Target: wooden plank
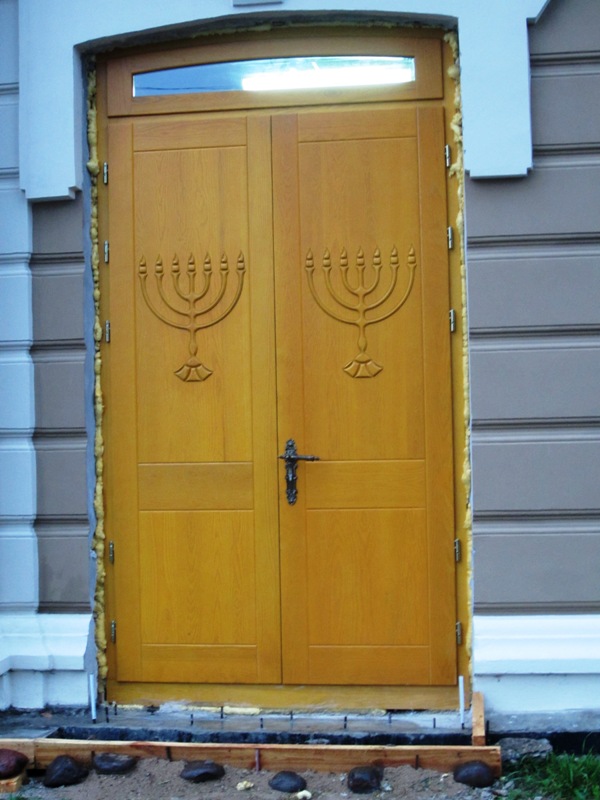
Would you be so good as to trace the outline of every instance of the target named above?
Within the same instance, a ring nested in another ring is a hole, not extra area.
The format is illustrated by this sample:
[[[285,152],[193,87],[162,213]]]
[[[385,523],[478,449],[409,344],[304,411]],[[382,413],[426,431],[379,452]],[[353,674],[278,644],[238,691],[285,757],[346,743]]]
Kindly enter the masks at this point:
[[[62,739],[38,739],[34,740],[18,740],[21,752],[35,752],[34,764],[36,768],[46,768],[56,756],[65,754],[89,765],[94,753],[105,752],[132,755],[144,758],[164,758],[177,761],[210,759],[237,767],[254,769],[258,760],[263,769],[272,770],[288,769],[327,772],[341,772],[359,764],[377,764],[387,767],[410,765],[414,767],[449,772],[462,763],[473,760],[481,760],[488,764],[497,777],[501,774],[500,747],[421,746],[301,745],[267,745],[241,744],[102,741]],[[0,748],[7,743],[0,740]],[[12,746],[15,740],[9,740]]]
[[[23,783],[23,779],[26,772],[23,772],[18,775],[13,777],[0,780],[0,794],[7,794],[15,792],[19,790]]]
[[[472,746],[486,746],[486,741],[485,719],[484,704],[484,697],[482,692],[473,692],[472,699]]]

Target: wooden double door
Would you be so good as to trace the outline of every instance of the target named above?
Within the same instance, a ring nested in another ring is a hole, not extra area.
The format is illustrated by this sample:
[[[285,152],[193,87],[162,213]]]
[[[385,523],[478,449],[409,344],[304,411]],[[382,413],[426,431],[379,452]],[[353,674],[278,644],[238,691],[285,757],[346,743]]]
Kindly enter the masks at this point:
[[[391,103],[374,105],[139,116],[108,121],[110,262],[106,297],[112,337],[105,350],[108,538],[114,542],[114,562],[108,578],[114,595],[116,681],[216,684],[453,685],[456,679],[452,432],[443,109],[429,105]],[[318,456],[319,460],[288,462],[281,459],[288,440],[294,440],[298,453]]]

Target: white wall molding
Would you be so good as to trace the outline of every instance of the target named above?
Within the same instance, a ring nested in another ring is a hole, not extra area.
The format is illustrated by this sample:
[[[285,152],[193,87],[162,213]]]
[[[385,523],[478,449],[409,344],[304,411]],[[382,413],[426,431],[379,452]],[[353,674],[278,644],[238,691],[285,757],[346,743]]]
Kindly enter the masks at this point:
[[[88,648],[91,620],[91,615],[84,614],[44,615],[20,614],[0,614],[0,709],[11,707],[22,709],[37,709],[49,705],[85,707],[89,701],[88,678],[86,668],[86,652]]]
[[[475,689],[484,692],[487,706],[494,712],[515,713],[551,712],[555,710],[600,709],[600,615],[541,615],[489,616],[475,615],[474,620],[473,673]]]
[[[119,0],[62,0],[59,6],[40,0],[19,0],[20,40],[26,45],[20,49],[20,162],[21,184],[30,199],[70,197],[83,185],[83,92],[78,49],[92,49],[95,41],[107,42],[163,29],[188,31],[201,29],[203,23],[221,19],[225,28],[228,18],[245,13],[228,0],[172,0],[168,3],[123,2]],[[399,21],[409,19],[451,26],[458,24],[461,54],[465,165],[473,177],[524,175],[532,166],[527,23],[540,15],[549,0],[505,0],[501,3],[488,4],[467,0],[329,0],[325,7],[320,0],[286,0],[278,5],[256,3],[249,13],[249,20],[261,12],[274,16],[316,12],[397,14]]]

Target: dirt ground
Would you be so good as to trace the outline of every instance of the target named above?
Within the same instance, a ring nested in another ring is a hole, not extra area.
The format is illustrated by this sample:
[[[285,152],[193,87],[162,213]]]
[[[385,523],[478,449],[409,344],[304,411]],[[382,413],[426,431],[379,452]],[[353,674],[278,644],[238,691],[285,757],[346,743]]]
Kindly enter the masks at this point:
[[[256,772],[226,767],[226,774],[221,780],[198,784],[193,784],[179,777],[185,762],[172,762],[156,759],[141,759],[131,774],[120,776],[98,775],[92,770],[84,782],[74,786],[51,789],[44,787],[41,778],[33,778],[14,796],[42,800],[152,800],[187,800],[193,798],[212,800],[292,800],[295,796],[275,791],[267,785],[273,774],[267,771]],[[382,790],[366,796],[376,800],[441,800],[448,797],[457,800],[490,800],[504,793],[494,787],[487,789],[472,789],[454,781],[452,775],[404,766],[385,769],[382,782]],[[302,772],[313,800],[342,800],[361,797],[350,792],[346,784],[346,774],[334,774]],[[237,785],[244,781],[253,783],[252,789],[236,789]]]

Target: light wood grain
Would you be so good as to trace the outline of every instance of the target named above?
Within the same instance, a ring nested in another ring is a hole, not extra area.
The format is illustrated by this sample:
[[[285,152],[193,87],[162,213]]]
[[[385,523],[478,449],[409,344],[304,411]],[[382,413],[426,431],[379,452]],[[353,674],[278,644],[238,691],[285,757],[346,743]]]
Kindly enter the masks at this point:
[[[228,765],[252,770],[256,768],[257,759],[262,768],[275,771],[283,769],[303,770],[310,769],[320,772],[343,772],[358,764],[374,764],[386,767],[408,765],[450,773],[457,765],[473,760],[480,760],[488,764],[497,778],[501,773],[500,747],[414,746],[306,745],[224,744],[204,744],[165,742],[152,742],[94,741],[37,739],[26,742],[35,752],[35,767],[45,769],[57,755],[67,754],[84,764],[90,764],[94,753],[109,752],[146,758],[160,758],[178,761],[211,759]]]

